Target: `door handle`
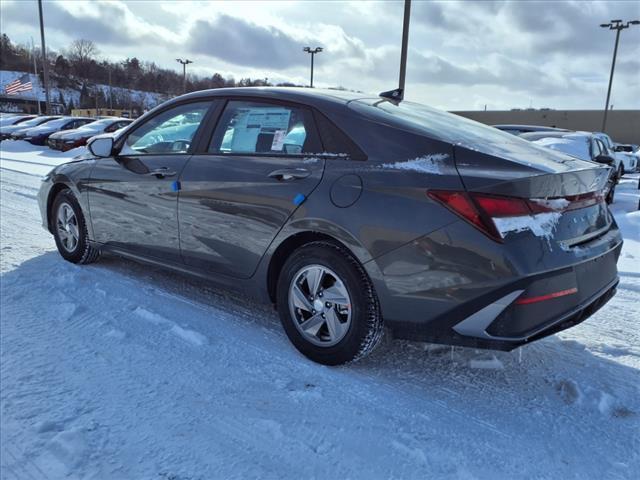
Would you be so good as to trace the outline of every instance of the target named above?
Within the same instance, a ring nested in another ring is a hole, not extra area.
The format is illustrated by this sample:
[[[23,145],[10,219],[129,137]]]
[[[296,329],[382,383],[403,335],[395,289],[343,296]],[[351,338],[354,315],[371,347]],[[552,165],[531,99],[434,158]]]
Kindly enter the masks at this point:
[[[162,167],[145,173],[146,176],[156,176],[156,178],[160,179],[162,178],[175,176],[177,173],[174,171],[169,170],[168,167]]]
[[[280,181],[288,181],[306,178],[312,174],[309,170],[301,168],[295,169],[286,169],[276,170],[268,174],[269,178],[274,178]]]

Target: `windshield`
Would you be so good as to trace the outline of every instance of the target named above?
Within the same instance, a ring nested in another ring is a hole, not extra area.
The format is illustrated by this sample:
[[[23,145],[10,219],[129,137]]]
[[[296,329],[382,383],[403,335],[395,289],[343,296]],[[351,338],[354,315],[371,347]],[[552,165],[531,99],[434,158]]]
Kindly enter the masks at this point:
[[[588,137],[580,136],[575,136],[571,137],[561,137],[563,138],[550,137],[542,138],[534,141],[535,144],[556,150],[573,156],[583,160],[592,160],[590,152]]]
[[[71,121],[73,121],[73,118],[59,118],[59,119],[46,122],[46,127],[48,127],[57,128],[62,127]]]
[[[42,124],[46,122],[53,121],[53,120],[58,117],[39,117],[17,124],[21,127],[28,127],[37,126]]]
[[[84,130],[100,131],[104,129],[113,123],[114,123],[114,119],[102,119],[84,125],[78,128]]]

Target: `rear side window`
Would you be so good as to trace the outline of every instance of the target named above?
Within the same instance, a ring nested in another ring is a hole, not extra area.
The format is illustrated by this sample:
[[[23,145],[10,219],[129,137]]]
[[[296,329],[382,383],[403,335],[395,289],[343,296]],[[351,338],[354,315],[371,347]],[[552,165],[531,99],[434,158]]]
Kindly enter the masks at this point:
[[[324,147],[323,152],[331,154],[335,154],[348,157],[353,160],[366,160],[367,158],[365,153],[343,132],[322,114],[315,112],[315,116],[322,141]]]
[[[318,152],[320,145],[311,113],[307,108],[263,102],[236,101],[232,100],[228,102],[217,126],[208,150],[212,153],[231,154],[251,154],[296,155]]]

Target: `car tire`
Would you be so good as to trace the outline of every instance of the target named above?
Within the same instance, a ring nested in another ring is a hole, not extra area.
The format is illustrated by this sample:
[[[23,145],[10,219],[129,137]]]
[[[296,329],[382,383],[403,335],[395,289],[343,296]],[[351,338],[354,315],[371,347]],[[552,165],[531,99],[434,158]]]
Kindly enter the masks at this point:
[[[624,173],[624,169],[622,164],[620,164],[618,168],[617,177],[617,182],[621,182],[620,181]]]
[[[79,264],[87,264],[97,261],[100,251],[90,244],[84,215],[78,201],[70,190],[66,189],[58,193],[53,203],[51,210],[51,224],[57,248],[61,256],[66,260],[72,263]]]
[[[360,263],[344,248],[332,242],[321,241],[308,244],[294,251],[285,263],[280,273],[277,288],[277,306],[281,321],[288,338],[299,351],[313,361],[327,365],[338,365],[361,359],[370,353],[381,340],[383,332],[383,323],[378,299],[371,281]]]

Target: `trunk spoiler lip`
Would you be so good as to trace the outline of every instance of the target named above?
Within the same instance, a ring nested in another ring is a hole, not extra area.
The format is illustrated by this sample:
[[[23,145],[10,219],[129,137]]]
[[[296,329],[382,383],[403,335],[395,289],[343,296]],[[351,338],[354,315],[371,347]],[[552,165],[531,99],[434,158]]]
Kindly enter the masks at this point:
[[[464,171],[457,170],[467,191],[471,192],[527,198],[556,198],[579,195],[600,191],[604,189],[609,179],[609,167],[603,167],[595,164],[593,168],[585,168],[568,172],[554,173],[542,172],[536,173],[532,171],[532,175],[510,179],[501,179],[490,184],[468,188],[464,180]],[[571,191],[565,182],[580,173],[589,173],[592,178],[589,184],[572,182],[577,188]],[[552,190],[536,192],[536,187],[541,188],[544,183],[546,188],[553,187]]]
[[[538,166],[533,163],[503,156],[485,153],[454,145],[453,152],[453,163],[466,191],[471,192],[527,198],[551,198],[578,195],[603,190],[608,183],[611,169],[610,167],[564,155],[575,162],[569,170],[566,161],[558,162],[562,171],[549,171],[547,166],[543,164]]]

